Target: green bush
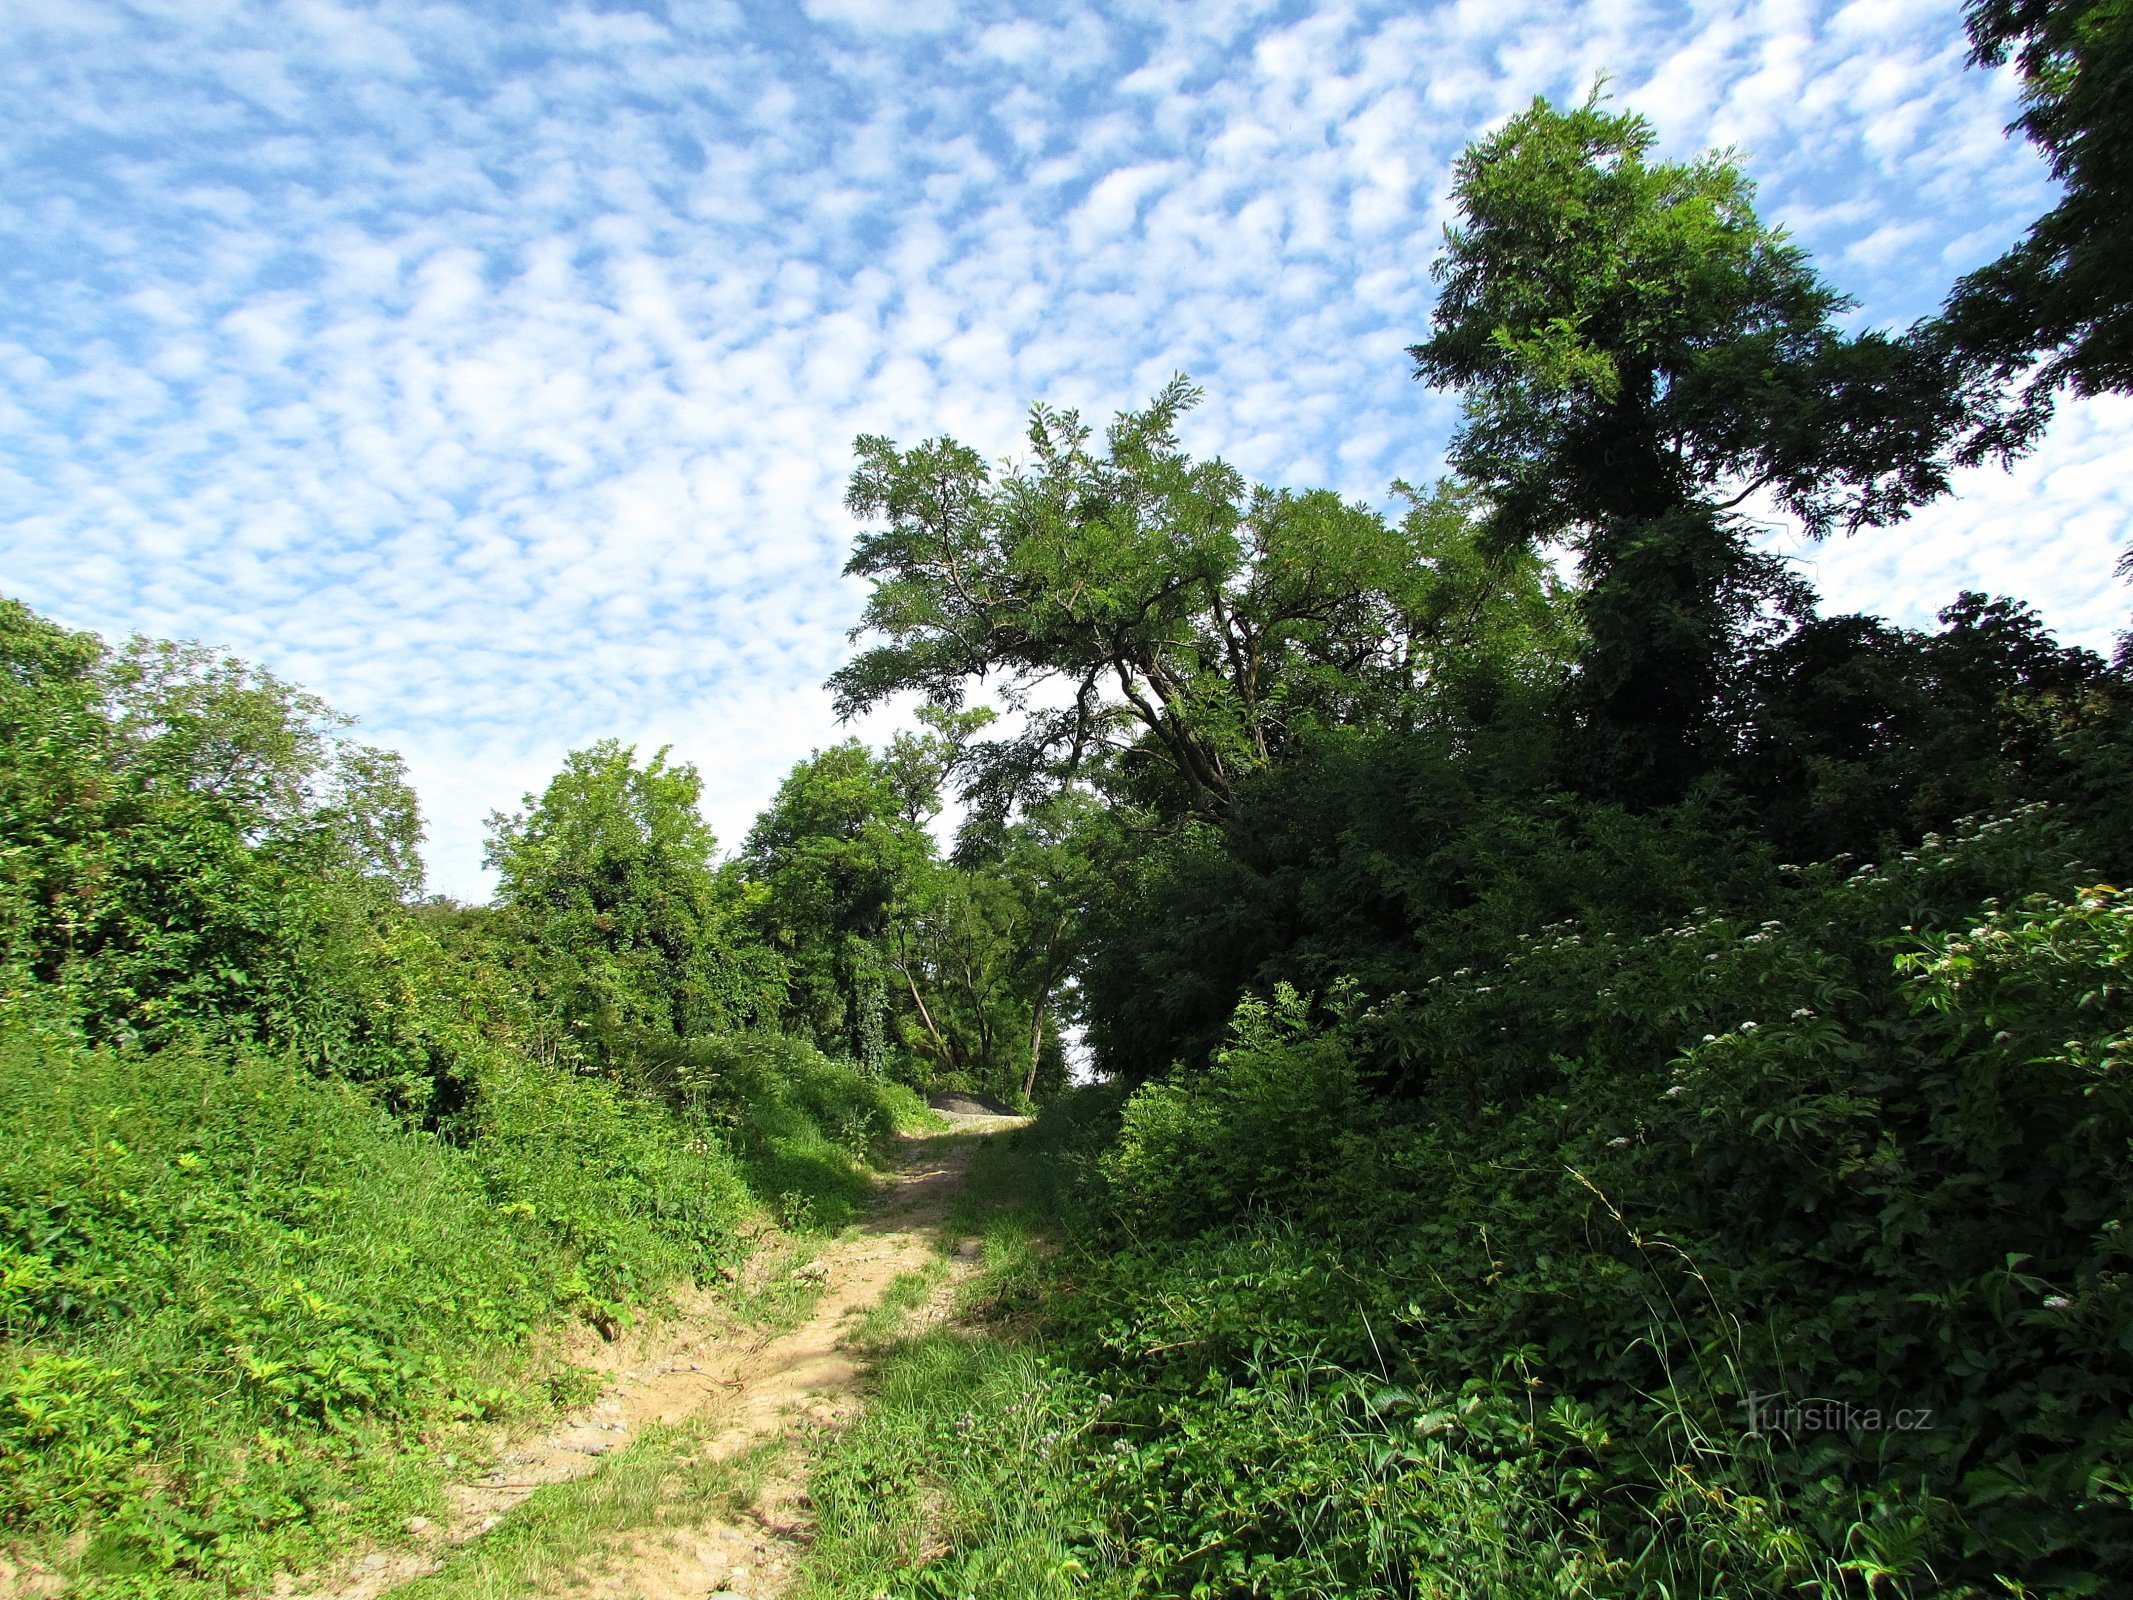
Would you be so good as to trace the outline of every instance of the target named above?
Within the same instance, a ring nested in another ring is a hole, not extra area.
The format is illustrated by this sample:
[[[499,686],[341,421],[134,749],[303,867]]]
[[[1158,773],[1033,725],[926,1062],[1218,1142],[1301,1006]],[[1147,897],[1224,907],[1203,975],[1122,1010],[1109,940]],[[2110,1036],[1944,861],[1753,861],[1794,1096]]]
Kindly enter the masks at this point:
[[[1121,1216],[1172,1234],[1192,1234],[1208,1224],[1257,1206],[1292,1209],[1317,1192],[1340,1167],[1363,1110],[1355,1066],[1344,1040],[1312,1031],[1306,1001],[1282,984],[1271,1003],[1249,998],[1237,1011],[1230,1046],[1216,1053],[1211,1068],[1186,1080],[1151,1082],[1125,1103],[1116,1143],[1100,1162],[1103,1176],[1117,1189]]]
[[[1326,1026],[1292,993],[1246,1006],[1212,1065],[1136,1091],[1102,1157],[1061,1163],[1080,1183],[1049,1326],[1075,1371],[1116,1400],[1081,1420],[1113,1436],[1086,1464],[1100,1481],[1087,1556],[1109,1550],[1158,1594],[1775,1594],[1799,1591],[2100,1593],[2133,1559],[2133,1298],[2124,1223],[2133,1206],[2133,893],[2083,882],[2052,815],[2035,809],[1864,867],[1845,863],[1775,872],[1759,915],[1697,913],[1638,936],[1566,922],[1527,934],[1500,963],[1453,970],[1366,1010],[1338,997]],[[1047,1110],[1024,1147],[1071,1151],[1091,1119],[1069,1103]],[[1358,1088],[1388,1081],[1412,1087],[1400,1100]]]
[[[807,1042],[782,1035],[755,1032],[687,1041],[658,1057],[651,1070],[667,1094],[723,1135],[752,1191],[776,1205],[788,1226],[840,1227],[858,1213],[870,1190],[867,1155],[900,1130],[927,1125],[932,1116],[915,1092],[904,1085],[871,1077],[850,1063],[829,1058]]]
[[[657,1100],[627,1095],[612,1081],[509,1062],[486,1073],[479,1100],[452,1128],[493,1204],[541,1229],[573,1257],[566,1303],[604,1323],[619,1319],[678,1279],[707,1279],[740,1256],[734,1224],[754,1203],[739,1167],[715,1129],[704,1118],[681,1115]]]
[[[82,1559],[87,1586],[193,1578],[254,1579],[351,1524],[382,1528],[408,1509],[434,1471],[415,1446],[436,1425],[542,1404],[548,1390],[526,1380],[526,1334],[559,1313],[612,1318],[737,1251],[733,1228],[750,1202],[724,1150],[657,1107],[628,1104],[612,1085],[521,1068],[497,1076],[463,1147],[406,1127],[358,1093],[257,1053],[179,1044],[153,1053],[84,1048],[59,1031],[16,1022],[0,1035],[0,1116],[11,1131],[0,1176],[0,1527],[37,1547],[84,1526],[94,1534]]]

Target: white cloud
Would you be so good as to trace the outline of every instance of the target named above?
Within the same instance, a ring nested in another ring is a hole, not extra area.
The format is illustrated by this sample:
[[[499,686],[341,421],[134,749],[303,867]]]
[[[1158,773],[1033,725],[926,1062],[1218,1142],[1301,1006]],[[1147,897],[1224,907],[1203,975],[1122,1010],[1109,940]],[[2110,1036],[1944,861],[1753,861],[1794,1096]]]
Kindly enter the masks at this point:
[[[316,688],[409,756],[432,817],[435,882],[478,894],[481,816],[543,781],[567,748],[610,733],[697,760],[729,846],[792,759],[839,736],[821,689],[864,595],[838,573],[851,532],[840,498],[854,433],[959,434],[993,455],[1018,449],[1023,408],[1039,397],[1102,416],[1185,368],[1209,391],[1188,436],[1258,475],[1379,499],[1393,475],[1432,476],[1456,409],[1408,381],[1403,346],[1423,334],[1451,162],[1463,144],[1540,93],[1576,97],[1607,67],[1620,100],[1657,116],[1669,152],[1740,142],[1765,197],[1872,322],[1902,323],[1933,308],[1951,276],[2002,248],[2046,199],[2038,163],[1998,133],[2012,112],[2008,78],[1963,71],[1956,4],[1609,0],[1573,10],[1522,0],[1391,8],[1371,4],[1017,7],[1002,0],[819,0],[750,17],[724,3],[492,9],[409,0],[371,5],[22,3],[0,15],[0,104],[10,167],[0,227],[15,243],[0,279],[0,504],[7,589],[77,625],[200,636],[235,647]],[[1806,553],[1831,601],[1923,620],[1964,585],[2023,593],[2069,634],[2102,645],[2127,609],[2110,567],[2126,536],[2127,420],[2103,403],[2076,409],[2017,474],[1981,473],[1909,526]]]

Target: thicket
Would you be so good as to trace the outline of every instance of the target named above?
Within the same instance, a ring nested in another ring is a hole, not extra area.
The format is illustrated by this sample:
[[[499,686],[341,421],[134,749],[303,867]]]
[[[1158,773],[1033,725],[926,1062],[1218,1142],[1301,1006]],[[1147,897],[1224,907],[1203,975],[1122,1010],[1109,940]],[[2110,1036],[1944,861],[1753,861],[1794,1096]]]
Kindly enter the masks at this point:
[[[1639,117],[1538,103],[1466,153],[1415,373],[1465,402],[1448,478],[1396,520],[1325,496],[1258,488],[1181,448],[1182,381],[1098,437],[1071,414],[1033,413],[1030,461],[996,470],[956,442],[862,440],[852,491],[874,643],[832,681],[852,710],[913,690],[954,712],[981,681],[1025,712],[1010,734],[957,751],[978,818],[1064,791],[1103,798],[1081,840],[1104,870],[1082,913],[1074,998],[1105,1086],[1053,1101],[1006,1159],[1047,1195],[1058,1257],[992,1274],[993,1341],[962,1355],[929,1338],[889,1364],[877,1414],[824,1464],[825,1593],[1219,1595],[2106,1594],[2133,1568],[2133,1320],[2124,1229],[2133,1206],[2133,893],[2133,662],[2060,646],[2016,600],[1961,594],[1931,631],[1821,612],[1810,588],[1756,544],[1747,506],[1822,536],[1892,522],[1946,490],[1954,466],[2023,446],[2060,388],[2115,388],[2128,280],[2105,260],[2124,18],[2053,4],[1973,12],[1981,58],[2020,52],[2035,134],[2075,187],[2019,252],[1961,285],[1948,317],[1902,333],[1848,328],[1845,301],[1756,209],[1731,157],[1663,162]]]
[[[57,1565],[83,1594],[253,1587],[352,1532],[387,1536],[433,1496],[463,1423],[508,1419],[575,1396],[581,1382],[539,1330],[578,1317],[611,1335],[683,1281],[721,1282],[766,1203],[791,1227],[837,1225],[864,1197],[870,1148],[926,1114],[915,1094],[770,1030],[784,990],[778,957],[746,934],[694,808],[696,775],[607,745],[574,755],[531,816],[498,819],[503,903],[473,908],[420,899],[419,814],[395,758],[351,741],[342,718],[269,674],[193,647],[138,640],[114,650],[0,600],[0,1119],[0,1536],[17,1555]]]
[[[1293,995],[1246,1005],[1208,1072],[1141,1090],[1091,1177],[1090,1280],[1061,1315],[1099,1381],[1128,1399],[1107,1418],[1163,1469],[1129,1499],[1120,1538],[1177,1584],[1261,1581],[1267,1592],[1407,1593],[1442,1566],[1422,1532],[1387,1523],[1364,1478],[1342,1488],[1331,1462],[1346,1449],[1462,1456],[1461,1474],[1501,1468],[1518,1492],[1500,1505],[1520,1569],[1599,1592],[1771,1593],[1885,1583],[1920,1592],[2101,1592],[2133,1555],[2126,1208],[2133,1115],[2125,1090],[2133,897],[2089,883],[2050,814],[2024,813],[1880,866],[1791,869],[1752,912],[1701,909],[1637,938],[1568,920],[1534,931],[1509,958],[1460,968],[1329,1024]],[[1317,1455],[1330,1498],[1309,1531],[1260,1483]],[[1275,1440],[1234,1417],[1283,1396],[1311,1402]],[[1255,1485],[1243,1501],[1206,1500],[1207,1480]],[[1405,1485],[1427,1511],[1441,1463]],[[1371,1090],[1388,1072],[1406,1075],[1399,1099]]]

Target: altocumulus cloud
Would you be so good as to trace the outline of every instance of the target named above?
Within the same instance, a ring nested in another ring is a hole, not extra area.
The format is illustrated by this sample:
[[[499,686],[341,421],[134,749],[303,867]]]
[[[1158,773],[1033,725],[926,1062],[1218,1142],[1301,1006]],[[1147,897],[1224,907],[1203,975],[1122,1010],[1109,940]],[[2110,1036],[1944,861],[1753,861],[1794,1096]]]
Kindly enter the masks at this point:
[[[1033,398],[1108,412],[1184,369],[1209,389],[1190,435],[1261,478],[1381,498],[1391,477],[1432,475],[1454,412],[1407,380],[1402,348],[1424,330],[1450,163],[1464,143],[1536,95],[1579,96],[1600,72],[1680,150],[1736,144],[1780,216],[1876,324],[1929,312],[1955,274],[2001,249],[2048,199],[2036,161],[2000,134],[2013,109],[2006,79],[1963,70],[1958,7],[1938,0],[1598,3],[1012,5],[938,0],[806,0],[805,5],[13,0],[0,20],[6,178],[0,189],[0,484],[8,590],[76,625],[202,637],[259,659],[360,715],[369,736],[408,753],[430,810],[435,885],[479,895],[481,815],[543,779],[566,748],[611,733],[697,760],[729,844],[791,760],[836,735],[821,687],[863,597],[837,575],[850,532],[840,498],[853,433],[955,434],[1007,454]],[[2074,408],[2039,455],[1895,531],[1803,553],[1831,603],[1924,620],[1964,584],[2024,594],[2069,636],[2103,645],[2124,609],[2110,576],[2133,474],[2122,406]]]

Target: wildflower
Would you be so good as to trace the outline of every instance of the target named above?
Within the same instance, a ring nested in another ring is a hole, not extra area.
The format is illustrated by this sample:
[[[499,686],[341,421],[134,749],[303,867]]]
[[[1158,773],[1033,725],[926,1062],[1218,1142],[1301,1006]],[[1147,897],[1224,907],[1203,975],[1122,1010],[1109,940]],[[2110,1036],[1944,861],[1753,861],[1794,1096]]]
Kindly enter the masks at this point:
[[[1665,1092],[1664,1098],[1677,1098],[1687,1092],[1687,1085],[1676,1084],[1669,1087]]]
[[[1740,1024],[1737,1031],[1744,1033],[1756,1031],[1759,1027],[1758,1023],[1751,1020]]]
[[[1608,1148],[1623,1148],[1628,1146],[1632,1141],[1626,1136],[1619,1136],[1607,1141]]]
[[[1703,1042],[1706,1043],[1716,1042],[1717,1035],[1708,1033],[1703,1036]]]
[[[2043,1302],[2044,1308],[2048,1310],[2059,1311],[2071,1308],[2072,1302],[2070,1298],[2062,1295],[2052,1295],[2046,1297]]]
[[[1811,1008],[1801,1007],[1791,1013],[1792,1020],[1803,1020],[1813,1018],[1816,1014]]]

